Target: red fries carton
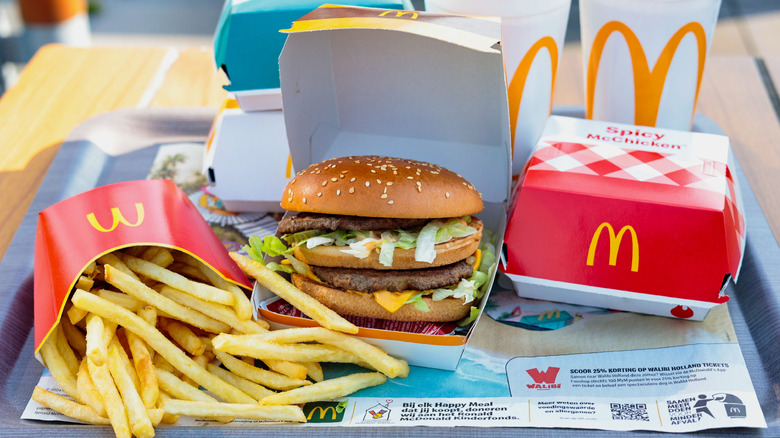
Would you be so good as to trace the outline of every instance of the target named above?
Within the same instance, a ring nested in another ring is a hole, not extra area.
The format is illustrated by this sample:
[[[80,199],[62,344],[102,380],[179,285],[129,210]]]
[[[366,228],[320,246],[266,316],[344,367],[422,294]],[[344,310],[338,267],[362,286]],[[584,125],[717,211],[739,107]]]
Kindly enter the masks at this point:
[[[118,249],[139,245],[155,245],[183,251],[205,263],[229,281],[248,289],[252,287],[245,275],[229,256],[227,250],[183,191],[170,180],[139,180],[103,186],[66,199],[40,212],[35,241],[34,300],[35,348],[37,357],[40,347],[59,321],[70,293],[85,268],[102,255]]]
[[[702,321],[712,307],[729,300],[724,291],[729,279],[737,279],[745,244],[745,223],[739,187],[733,173],[735,165],[727,137],[553,116],[549,121],[515,195],[505,237],[505,259],[502,269],[514,282],[520,296]]]

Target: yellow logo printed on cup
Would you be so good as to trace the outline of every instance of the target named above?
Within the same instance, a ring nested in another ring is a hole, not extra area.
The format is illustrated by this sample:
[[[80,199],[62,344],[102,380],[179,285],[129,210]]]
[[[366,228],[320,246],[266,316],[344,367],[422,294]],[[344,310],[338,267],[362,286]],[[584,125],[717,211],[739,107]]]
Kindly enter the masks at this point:
[[[614,229],[611,224],[607,222],[603,222],[597,229],[592,238],[587,255],[586,266],[594,266],[595,253],[599,240],[600,235],[604,229],[607,229],[609,237],[609,266],[616,266],[618,253],[623,236],[627,232],[631,233],[632,244],[631,272],[638,272],[639,262],[639,247],[637,235],[633,227],[629,225],[622,227],[616,236]]]
[[[92,227],[101,232],[109,232],[114,230],[120,223],[132,227],[140,226],[144,219],[144,209],[142,203],[135,203],[137,219],[136,223],[132,224],[125,219],[118,207],[111,208],[112,218],[112,225],[108,229],[103,227],[97,220],[94,213],[92,212],[87,215],[87,219]]]
[[[397,11],[393,10],[389,10],[379,14],[380,17],[385,16],[385,15],[395,13],[395,17],[399,17],[399,18],[403,17],[407,14],[411,14],[411,19],[417,19],[418,17],[418,13],[414,11],[409,11],[399,10]]]
[[[601,28],[594,39],[588,62],[587,81],[587,88],[586,117],[592,120],[597,75],[604,47],[609,37],[615,32],[622,34],[627,44],[632,64],[634,83],[635,105],[635,118],[634,123],[638,125],[655,126],[665,82],[673,58],[682,40],[688,33],[692,33],[697,42],[698,60],[698,66],[695,97],[693,102],[697,100],[706,57],[706,34],[701,24],[697,22],[690,22],[679,29],[666,44],[654,66],[651,70],[643,48],[636,34],[625,24],[619,21],[610,21]]]
[[[538,53],[542,48],[546,48],[551,58],[551,67],[552,72],[551,85],[550,108],[552,108],[552,91],[555,87],[555,82],[558,60],[558,48],[554,39],[549,36],[545,36],[532,45],[523,57],[510,81],[508,88],[508,95],[512,152],[514,157],[515,132],[524,88],[531,67]]]

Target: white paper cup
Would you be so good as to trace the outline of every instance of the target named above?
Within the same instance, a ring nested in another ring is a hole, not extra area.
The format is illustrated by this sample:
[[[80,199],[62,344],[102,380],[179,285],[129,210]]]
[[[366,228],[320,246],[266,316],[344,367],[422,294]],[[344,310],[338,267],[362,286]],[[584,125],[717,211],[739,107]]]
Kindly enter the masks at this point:
[[[514,174],[520,174],[540,137],[551,110],[553,90],[566,30],[571,0],[485,0],[481,1],[465,0],[425,0],[426,11],[457,14],[502,17],[502,47],[507,78],[510,125],[512,132],[512,168]]]
[[[706,57],[710,48],[721,0],[579,0],[586,99],[586,116],[591,119],[690,131]]]

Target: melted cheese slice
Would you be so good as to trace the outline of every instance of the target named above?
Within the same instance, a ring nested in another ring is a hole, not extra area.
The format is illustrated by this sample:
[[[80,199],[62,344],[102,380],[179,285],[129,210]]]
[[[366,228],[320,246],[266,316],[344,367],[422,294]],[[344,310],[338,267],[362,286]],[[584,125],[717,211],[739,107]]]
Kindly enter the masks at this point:
[[[391,292],[384,290],[384,291],[373,292],[374,297],[378,304],[390,312],[395,312],[404,305],[404,303],[417,293],[417,291]]]

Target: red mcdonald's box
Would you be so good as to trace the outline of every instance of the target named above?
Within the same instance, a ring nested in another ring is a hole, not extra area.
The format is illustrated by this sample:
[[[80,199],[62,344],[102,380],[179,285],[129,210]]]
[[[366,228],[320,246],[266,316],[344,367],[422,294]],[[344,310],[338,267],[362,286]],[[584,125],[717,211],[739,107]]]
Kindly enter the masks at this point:
[[[514,195],[505,237],[504,259],[501,268],[513,281],[519,296],[695,320],[703,320],[711,308],[728,300],[724,292],[729,280],[737,278],[745,246],[745,223],[739,188],[733,174],[734,161],[727,136],[660,129],[553,116],[549,121]]]
[[[35,241],[34,295],[35,350],[37,357],[41,345],[59,321],[72,289],[87,266],[101,256],[114,250],[139,245],[155,245],[183,251],[204,262],[227,280],[249,289],[253,286],[229,256],[225,247],[183,191],[170,180],[140,180],[102,186],[61,201],[40,212]]]

